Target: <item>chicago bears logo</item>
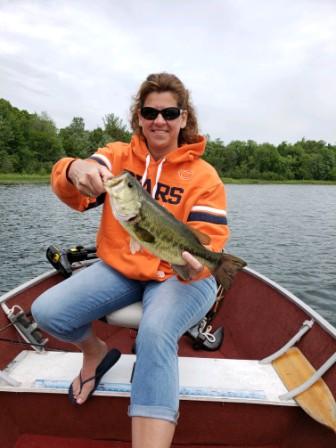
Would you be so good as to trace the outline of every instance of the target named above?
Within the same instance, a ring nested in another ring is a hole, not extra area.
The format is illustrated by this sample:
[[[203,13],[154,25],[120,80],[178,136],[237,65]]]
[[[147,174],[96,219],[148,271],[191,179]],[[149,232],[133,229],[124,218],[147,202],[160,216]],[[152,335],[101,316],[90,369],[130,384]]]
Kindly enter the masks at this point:
[[[156,200],[160,200],[164,203],[168,203],[171,204],[176,205],[180,203],[184,192],[185,191],[182,187],[172,186],[166,184],[158,181],[155,197]],[[146,179],[146,180],[143,186],[147,191],[151,194],[153,186],[152,185],[151,179]],[[142,175],[135,175],[132,171],[126,170],[134,176],[141,182]]]

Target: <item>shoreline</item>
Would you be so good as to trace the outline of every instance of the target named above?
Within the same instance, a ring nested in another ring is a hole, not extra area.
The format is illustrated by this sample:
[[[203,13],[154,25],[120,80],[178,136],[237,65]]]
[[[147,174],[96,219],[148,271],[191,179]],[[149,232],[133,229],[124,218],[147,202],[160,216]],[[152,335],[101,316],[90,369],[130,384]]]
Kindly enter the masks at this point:
[[[253,184],[276,185],[336,185],[336,181],[330,180],[325,181],[321,180],[312,180],[314,179],[308,180],[276,180],[254,179],[240,179],[220,177],[224,184]]]
[[[0,185],[23,184],[42,184],[49,183],[50,181],[50,175],[48,174],[29,174],[7,173],[9,174],[0,173]]]
[[[265,185],[269,184],[280,185],[284,184],[295,185],[336,185],[336,181],[308,180],[275,180],[253,179],[238,179],[222,177],[223,184],[265,184]],[[49,184],[50,180],[50,174],[26,174],[10,173],[8,174],[0,173],[0,185],[23,184]]]

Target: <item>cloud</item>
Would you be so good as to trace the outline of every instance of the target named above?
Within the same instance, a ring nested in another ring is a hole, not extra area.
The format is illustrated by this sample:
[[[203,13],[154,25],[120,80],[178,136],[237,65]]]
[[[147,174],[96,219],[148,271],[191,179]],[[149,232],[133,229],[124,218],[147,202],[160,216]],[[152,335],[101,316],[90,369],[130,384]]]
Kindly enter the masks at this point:
[[[90,129],[102,124],[102,117],[111,111],[127,121],[130,102],[142,80],[150,73],[163,70],[176,73],[190,89],[198,114],[202,131],[227,142],[234,139],[251,139],[270,142],[293,141],[306,137],[335,142],[333,118],[336,114],[335,84],[332,78],[336,68],[336,2],[306,0],[271,2],[264,0],[208,0],[206,8],[202,0],[160,2],[155,0],[96,1],[34,0],[0,1],[0,95],[16,106],[34,112],[47,111],[59,127],[68,125],[74,116],[82,116]]]

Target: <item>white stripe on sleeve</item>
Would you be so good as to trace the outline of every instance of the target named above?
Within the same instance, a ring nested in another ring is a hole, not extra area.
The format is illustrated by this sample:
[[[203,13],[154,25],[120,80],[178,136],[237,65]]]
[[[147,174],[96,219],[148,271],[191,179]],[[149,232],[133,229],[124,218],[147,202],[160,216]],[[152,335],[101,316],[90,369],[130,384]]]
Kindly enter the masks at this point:
[[[191,208],[191,212],[203,212],[212,214],[220,216],[225,216],[227,215],[226,210],[214,208],[213,207],[198,205],[196,205]]]

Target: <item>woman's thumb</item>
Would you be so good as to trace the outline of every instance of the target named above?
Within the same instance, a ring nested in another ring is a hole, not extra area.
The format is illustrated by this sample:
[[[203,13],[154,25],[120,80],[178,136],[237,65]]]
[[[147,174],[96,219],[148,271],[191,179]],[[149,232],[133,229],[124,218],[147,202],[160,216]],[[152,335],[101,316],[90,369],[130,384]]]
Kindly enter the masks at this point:
[[[110,170],[104,166],[100,165],[99,168],[100,175],[103,181],[104,182],[105,182],[109,179],[113,177],[113,176]]]

